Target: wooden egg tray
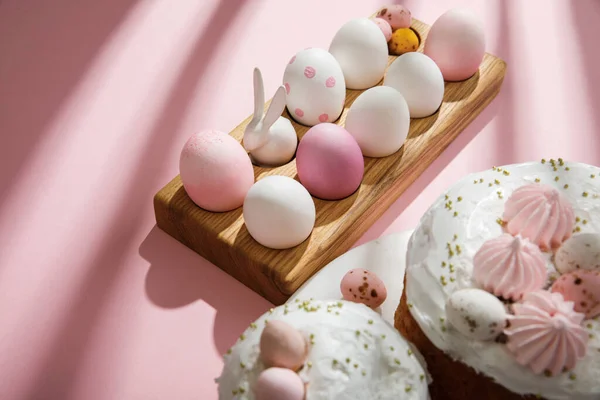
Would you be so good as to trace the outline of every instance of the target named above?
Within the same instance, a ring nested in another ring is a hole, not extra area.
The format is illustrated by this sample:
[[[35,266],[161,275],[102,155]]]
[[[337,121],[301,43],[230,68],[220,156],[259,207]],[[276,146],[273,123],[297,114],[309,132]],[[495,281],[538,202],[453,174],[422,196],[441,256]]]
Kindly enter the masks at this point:
[[[307,280],[322,267],[348,250],[369,228],[494,98],[498,94],[504,78],[506,67],[505,61],[486,53],[478,72],[468,80],[460,82],[446,82],[444,100],[437,113],[427,118],[412,119],[407,140],[399,152],[384,158],[365,158],[364,178],[359,190],[349,197],[339,201],[327,201],[314,198],[316,209],[316,223],[312,234],[305,242],[291,249],[275,250],[263,247],[250,236],[244,224],[241,208],[223,213],[208,212],[196,206],[186,194],[178,175],[156,194],[154,200],[155,214],[158,227],[214,264],[274,304],[281,305]],[[295,159],[286,165],[275,168],[254,167],[256,181],[270,175],[284,175],[298,180]],[[344,112],[336,123],[343,126],[349,108],[363,90],[347,90]],[[414,19],[412,28],[420,35],[421,41],[418,51],[422,52],[430,26]],[[229,134],[241,142],[245,126],[251,121],[251,115]],[[310,129],[293,121],[286,109],[283,116],[291,120],[300,138]],[[388,66],[395,60],[397,56],[390,56]]]

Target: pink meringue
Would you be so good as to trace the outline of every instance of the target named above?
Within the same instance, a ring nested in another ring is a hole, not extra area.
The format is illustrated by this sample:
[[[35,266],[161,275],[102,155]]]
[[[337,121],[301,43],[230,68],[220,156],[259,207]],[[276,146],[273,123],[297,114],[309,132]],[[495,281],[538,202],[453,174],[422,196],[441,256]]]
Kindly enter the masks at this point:
[[[507,347],[520,365],[527,366],[536,374],[544,373],[553,376],[573,368],[579,359],[584,357],[587,349],[588,334],[581,324],[585,315],[574,311],[572,302],[565,301],[560,293],[553,293],[546,291],[534,291],[526,294],[522,302],[513,305],[514,316],[509,317],[510,325],[503,331],[508,337]]]
[[[473,263],[473,276],[476,282],[485,290],[506,299],[519,300],[525,293],[542,288],[547,281],[547,271],[545,259],[539,248],[526,239],[519,237],[514,237],[509,234],[504,234],[499,237],[486,241],[474,256]]]
[[[563,275],[555,281],[551,289],[552,292],[560,293],[566,301],[570,301],[574,303],[574,310],[581,313],[585,314],[587,319],[594,318],[600,314],[600,271],[578,270]]]
[[[503,219],[506,223],[505,227],[507,231],[513,235],[520,234],[544,249],[556,248],[564,241],[570,237],[575,223],[575,218],[573,209],[567,198],[556,189],[548,185],[532,184],[521,187],[514,191],[505,204]]]
[[[253,388],[256,400],[303,400],[305,397],[305,385],[301,378],[294,372],[288,369],[280,368],[268,368],[260,374]]]

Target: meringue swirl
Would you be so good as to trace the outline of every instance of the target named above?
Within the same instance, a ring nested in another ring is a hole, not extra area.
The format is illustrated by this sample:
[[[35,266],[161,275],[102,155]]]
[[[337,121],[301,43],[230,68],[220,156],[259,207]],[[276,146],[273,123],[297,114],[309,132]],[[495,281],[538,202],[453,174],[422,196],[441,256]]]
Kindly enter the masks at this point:
[[[489,292],[506,299],[519,300],[525,293],[542,288],[547,281],[547,271],[545,259],[539,248],[526,239],[518,236],[514,237],[509,234],[504,234],[499,237],[491,239],[485,242],[474,256],[473,263],[473,278],[482,288]]]
[[[517,188],[506,201],[503,218],[506,224],[506,231],[513,235],[520,235],[528,239],[543,249],[557,248],[564,241],[570,237],[575,223],[575,218],[572,206],[565,196],[556,189],[550,186],[541,184],[531,184]]]
[[[588,334],[581,325],[585,315],[574,311],[572,302],[565,301],[561,294],[544,291],[534,291],[526,294],[522,303],[513,304],[514,316],[509,317],[510,325],[503,331],[508,337],[507,348],[515,356],[515,360],[521,365],[529,367],[534,373],[539,374],[543,372],[547,375],[554,376],[567,370],[574,368],[578,360],[586,355]]]

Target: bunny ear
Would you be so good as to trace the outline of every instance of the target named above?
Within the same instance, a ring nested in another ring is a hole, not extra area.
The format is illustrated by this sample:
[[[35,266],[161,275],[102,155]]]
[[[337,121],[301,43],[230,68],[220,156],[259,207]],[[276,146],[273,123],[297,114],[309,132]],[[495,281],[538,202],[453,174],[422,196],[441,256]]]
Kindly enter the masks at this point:
[[[284,86],[280,86],[277,90],[274,96],[268,109],[263,122],[263,126],[267,129],[270,128],[281,115],[285,108],[286,104],[286,90]]]
[[[264,87],[263,80],[261,72],[259,68],[255,68],[253,77],[254,91],[254,109],[253,122],[257,122],[261,120],[263,116],[264,106],[265,101],[264,97]]]

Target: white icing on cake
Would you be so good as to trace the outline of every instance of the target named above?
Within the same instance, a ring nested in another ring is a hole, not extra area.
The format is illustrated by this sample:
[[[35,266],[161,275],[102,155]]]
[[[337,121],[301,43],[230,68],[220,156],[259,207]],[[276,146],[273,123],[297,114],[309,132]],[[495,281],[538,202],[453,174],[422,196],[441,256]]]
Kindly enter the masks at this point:
[[[281,320],[298,329],[305,337],[309,346],[308,359],[298,374],[307,385],[306,400],[389,400],[404,399],[424,400],[428,398],[426,373],[409,344],[403,339],[395,328],[381,318],[379,314],[364,305],[345,301],[298,301],[272,309],[262,316],[247,329],[224,358],[224,366],[221,377],[217,379],[219,386],[219,399],[254,400],[252,386],[265,367],[259,357],[259,345],[261,333],[268,321]]]
[[[460,334],[446,320],[445,304],[449,296],[458,289],[476,287],[472,277],[474,255],[485,241],[499,236],[504,232],[497,220],[502,218],[505,201],[516,188],[537,182],[553,186],[565,194],[572,204],[577,218],[574,235],[586,232],[600,232],[600,168],[578,163],[565,163],[555,162],[515,164],[467,176],[436,201],[422,218],[409,243],[407,258],[406,294],[411,314],[429,339],[441,350],[493,379],[514,393],[539,395],[550,400],[596,400],[600,398],[600,318],[584,321],[583,325],[590,334],[586,356],[578,362],[574,369],[553,378],[535,374],[529,369],[518,364],[502,343],[474,341]],[[557,273],[552,263],[550,253],[544,253],[551,279],[555,279]]]

